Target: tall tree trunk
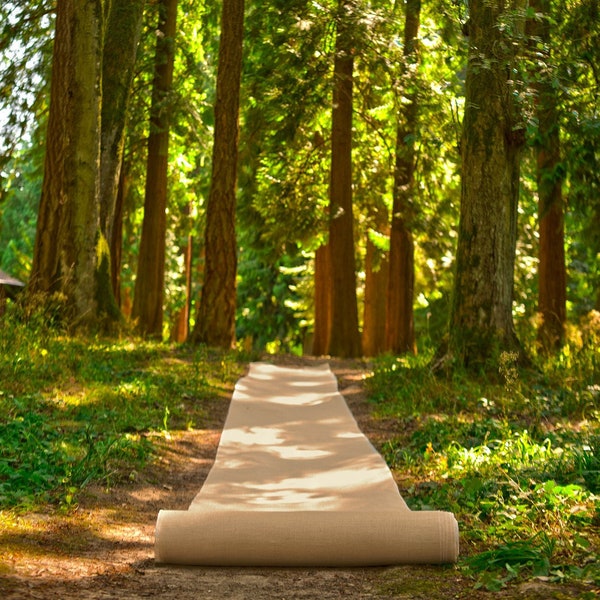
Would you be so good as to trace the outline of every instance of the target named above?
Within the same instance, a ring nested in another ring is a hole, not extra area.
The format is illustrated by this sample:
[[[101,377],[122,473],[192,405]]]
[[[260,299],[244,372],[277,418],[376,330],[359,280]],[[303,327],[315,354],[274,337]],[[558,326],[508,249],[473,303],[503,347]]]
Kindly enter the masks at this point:
[[[364,356],[377,356],[386,350],[386,300],[389,277],[389,253],[380,249],[368,238],[366,251],[365,264],[364,309],[362,340],[362,347]]]
[[[410,91],[405,94],[409,102],[404,105],[403,114],[399,114],[399,123],[397,128],[390,247],[390,272],[387,296],[386,349],[397,354],[408,352],[416,353],[416,343],[414,329],[414,244],[411,228],[414,209],[413,205],[415,161],[414,138],[417,130],[418,108],[416,91]],[[409,90],[415,87],[415,77],[414,68],[418,59],[418,33],[420,25],[421,0],[407,0],[405,10],[404,49],[405,66],[403,73],[402,87]]]
[[[328,351],[331,326],[331,266],[329,246],[325,244],[318,248],[315,254],[315,270],[314,285],[315,289],[314,300],[315,323],[314,328],[314,335],[312,349],[312,354],[316,356],[325,355]]]
[[[129,192],[130,183],[126,162],[119,169],[120,173],[116,201],[112,221],[112,231],[110,241],[111,271],[111,283],[116,303],[121,308],[122,304],[121,291],[121,271],[123,240],[123,225],[125,202]]]
[[[215,107],[215,123],[211,183],[206,212],[205,245],[205,269],[201,299],[195,326],[190,338],[192,342],[227,348],[231,347],[235,341],[237,250],[235,226],[239,127],[239,113],[241,73],[243,50],[244,0],[223,0],[217,79],[217,93]]]
[[[470,45],[466,79],[465,113],[463,122],[461,206],[453,301],[446,359],[469,368],[479,368],[502,351],[513,351],[524,358],[514,327],[512,308],[521,150],[524,142],[523,125],[515,105],[511,81],[520,39],[514,32],[522,27],[515,2],[475,0],[470,3]],[[513,27],[500,27],[501,19],[512,21]]]
[[[56,29],[54,46],[50,109],[43,181],[29,294],[30,302],[37,302],[35,296],[60,292],[66,300],[68,322],[74,326],[94,326],[98,318],[97,280],[98,266],[107,255],[108,249],[101,239],[99,228],[99,183],[102,40],[103,2],[99,0],[81,3],[73,0],[63,0],[57,3]]]
[[[563,175],[561,161],[560,136],[557,92],[550,76],[538,73],[537,91],[538,95],[537,100],[538,133],[535,146],[537,169],[539,233],[539,286],[538,305],[541,321],[538,331],[538,341],[543,352],[558,350],[564,341],[567,317],[566,304],[566,275],[564,229],[564,201],[562,193]],[[550,0],[530,0],[530,6],[539,16],[528,21],[528,31],[532,37],[531,43],[539,52],[539,45],[550,47],[551,37],[549,17],[550,9]]]
[[[142,25],[145,0],[112,0],[105,34],[102,76],[103,95],[102,112],[100,199],[100,214],[102,233],[109,242],[112,238],[112,228],[123,157],[124,133],[128,115],[128,109],[137,51]]]
[[[72,97],[70,93],[72,82],[74,0],[57,3],[52,63],[53,63],[50,94],[50,103],[44,164],[44,174],[38,215],[31,276],[28,285],[29,302],[37,302],[33,296],[59,292],[61,285],[61,254],[68,210],[68,200],[66,186],[67,157],[69,153],[70,135],[69,127]]]
[[[183,343],[188,339],[189,333],[189,325],[192,285],[193,251],[193,236],[189,233],[185,245],[181,247],[181,253],[183,258],[185,283],[185,301],[183,306],[175,313],[171,330],[171,339],[179,343]],[[184,210],[184,216],[189,219],[192,206],[190,204]]]
[[[166,220],[168,167],[169,129],[170,114],[169,95],[172,86],[174,62],[174,39],[176,32],[177,0],[159,0],[159,20],[156,44],[155,71],[153,84],[145,193],[144,213],[134,297],[132,316],[137,322],[137,328],[142,335],[162,337],[166,232]]]
[[[194,239],[190,233],[185,250],[185,270],[186,288],[185,305],[183,309],[181,330],[180,331],[180,336],[178,341],[182,342],[186,341],[189,335],[190,308],[192,299],[192,279]]]
[[[386,309],[387,313],[385,346],[386,350],[396,354],[408,353],[416,353],[416,344],[414,328],[414,243],[412,233],[406,221],[406,210],[395,210],[392,219],[392,230],[390,236],[390,272],[388,280]],[[398,209],[396,200],[403,194],[399,193],[393,202]]]
[[[361,355],[361,341],[359,332],[356,287],[356,272],[353,225],[352,190],[352,156],[353,76],[353,55],[350,16],[350,3],[345,0],[339,0],[338,20],[334,66],[331,161],[329,219],[329,245],[331,256],[331,268],[332,318],[328,354],[341,357],[355,357]]]

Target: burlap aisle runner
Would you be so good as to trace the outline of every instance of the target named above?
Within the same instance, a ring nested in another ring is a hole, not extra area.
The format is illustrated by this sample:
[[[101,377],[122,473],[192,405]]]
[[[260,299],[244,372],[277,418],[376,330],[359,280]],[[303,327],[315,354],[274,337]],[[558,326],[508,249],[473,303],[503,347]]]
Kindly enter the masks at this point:
[[[433,511],[410,511],[400,495],[389,468],[358,427],[327,364],[309,368],[285,368],[262,363],[253,363],[247,376],[240,379],[236,386],[214,464],[201,490],[186,511],[161,510],[156,521],[155,556],[158,562],[196,565],[281,566],[356,566],[454,562],[458,555],[458,525],[452,513]]]

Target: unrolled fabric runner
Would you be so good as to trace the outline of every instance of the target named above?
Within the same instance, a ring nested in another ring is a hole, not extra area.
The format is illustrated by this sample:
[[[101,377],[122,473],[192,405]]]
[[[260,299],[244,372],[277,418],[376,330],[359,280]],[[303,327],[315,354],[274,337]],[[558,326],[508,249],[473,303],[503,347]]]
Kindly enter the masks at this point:
[[[391,472],[382,458],[360,430],[337,386],[337,382],[327,363],[316,367],[290,368],[252,362],[248,374],[236,384],[214,464],[201,489],[187,510],[160,510],[155,533],[155,559],[161,563],[214,566],[367,566],[416,563],[450,563],[458,558],[458,525],[452,513],[437,511],[411,511],[401,497]]]

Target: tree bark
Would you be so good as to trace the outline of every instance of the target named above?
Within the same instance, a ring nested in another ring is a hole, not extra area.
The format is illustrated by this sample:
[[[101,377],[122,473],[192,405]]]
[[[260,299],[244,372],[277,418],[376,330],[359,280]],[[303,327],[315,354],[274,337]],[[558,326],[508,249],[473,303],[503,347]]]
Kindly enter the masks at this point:
[[[130,182],[130,178],[127,172],[127,164],[125,163],[119,169],[120,173],[116,201],[112,221],[112,230],[110,242],[111,270],[111,283],[115,300],[120,309],[122,307],[121,286],[121,270],[123,243],[123,226],[125,202],[129,194]]]
[[[371,357],[377,356],[386,350],[386,316],[387,292],[389,277],[389,253],[379,249],[368,237],[366,250],[365,263],[364,310],[362,340],[363,355]]]
[[[185,281],[185,303],[175,315],[171,332],[171,339],[176,342],[181,343],[185,342],[189,336],[190,305],[191,301],[192,287],[193,251],[193,237],[191,234],[187,236],[187,242],[181,249],[181,253],[183,257]],[[190,206],[184,211],[189,218]]]
[[[314,303],[315,322],[314,329],[314,335],[312,349],[312,354],[316,356],[326,355],[329,347],[329,337],[331,329],[331,273],[330,254],[328,245],[324,244],[318,248],[315,254],[315,269],[314,284],[315,288]]]
[[[390,237],[390,262],[387,292],[386,313],[387,311],[385,346],[386,350],[396,354],[411,353],[416,354],[416,342],[414,328],[414,311],[413,307],[414,295],[414,243],[412,233],[402,214],[406,216],[406,212],[395,210],[392,219],[392,231]]]
[[[353,76],[353,54],[349,14],[350,8],[347,0],[339,0],[339,9],[334,66],[332,125],[332,137],[329,218],[329,245],[331,257],[331,270],[332,318],[328,354],[341,357],[356,357],[361,355],[361,342],[358,323],[358,314],[356,288],[356,273],[353,224],[352,191],[352,156]]]
[[[37,302],[36,296],[60,292],[64,298],[68,323],[72,326],[95,326],[98,320],[98,267],[106,262],[108,250],[99,233],[99,180],[102,40],[103,2],[98,0],[81,3],[70,0],[63,0],[57,4],[56,30],[53,57],[53,69],[49,119],[43,181],[29,294],[30,302]]]
[[[515,352],[520,358],[524,356],[514,329],[512,307],[521,150],[524,142],[524,128],[516,106],[510,80],[514,75],[513,71],[519,40],[517,33],[510,35],[511,28],[500,27],[500,20],[514,18],[512,32],[522,26],[515,13],[515,2],[475,0],[470,3],[470,44],[466,80],[465,110],[463,123],[461,204],[453,303],[451,311],[447,358],[451,359],[454,365],[477,369],[494,359],[503,351]]]
[[[566,304],[566,275],[564,229],[564,203],[562,188],[564,178],[561,159],[559,118],[557,90],[553,86],[550,75],[538,74],[536,111],[538,119],[538,128],[535,147],[537,172],[539,229],[538,308],[541,320],[538,332],[538,342],[542,351],[549,352],[558,350],[565,340],[567,315]],[[532,45],[550,46],[551,38],[550,24],[548,20],[550,9],[550,0],[530,0],[530,6],[539,16],[528,21],[528,32],[532,37],[531,41]]]
[[[174,63],[174,39],[176,32],[177,0],[160,0],[158,31],[156,45],[155,72],[153,84],[145,193],[144,213],[134,297],[132,316],[140,333],[145,336],[162,337],[165,260],[168,163],[170,109],[169,104],[169,95],[172,86]]]
[[[396,153],[394,175],[393,201],[390,242],[390,272],[387,294],[386,350],[398,354],[409,352],[416,353],[416,344],[414,328],[414,243],[411,228],[414,209],[414,183],[415,159],[414,138],[417,132],[418,104],[416,92],[410,91],[406,93],[408,100],[404,112],[399,118],[396,141]],[[414,66],[418,59],[417,47],[421,5],[421,0],[407,0],[405,12],[404,47],[404,59]],[[415,87],[415,74],[411,69],[404,68],[404,87],[410,89]]]
[[[69,130],[73,63],[73,34],[74,0],[65,0],[57,4],[53,50],[49,113],[44,164],[44,174],[39,208],[31,276],[27,287],[29,304],[37,302],[36,297],[60,291],[61,285],[61,275],[60,260],[68,210],[68,200],[66,185],[67,157],[69,152],[70,136]]]
[[[204,282],[195,326],[190,337],[192,342],[225,348],[230,348],[235,342],[236,279],[237,269],[237,246],[235,224],[239,126],[239,113],[241,73],[243,50],[244,0],[224,0],[222,8],[221,29],[217,78],[217,93],[215,107],[215,127],[212,163],[211,186],[206,210]]]
[[[103,235],[109,242],[112,238],[113,220],[123,157],[124,133],[128,115],[129,100],[142,24],[145,0],[112,0],[105,35],[102,76],[103,95],[102,112],[100,197],[100,218]]]

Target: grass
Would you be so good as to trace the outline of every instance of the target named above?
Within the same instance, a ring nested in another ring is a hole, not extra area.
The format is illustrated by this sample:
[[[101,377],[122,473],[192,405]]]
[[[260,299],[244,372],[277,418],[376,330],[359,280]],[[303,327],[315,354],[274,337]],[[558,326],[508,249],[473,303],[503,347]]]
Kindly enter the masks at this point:
[[[241,368],[236,353],[211,353],[205,348],[196,348],[136,340],[77,339],[62,336],[43,324],[26,326],[4,319],[0,336],[0,509],[29,510],[48,504],[68,509],[76,505],[79,494],[91,483],[111,484],[130,478],[154,457],[156,442],[171,429],[184,429],[201,425],[206,416],[205,401],[217,394],[220,388],[236,379]]]
[[[554,359],[542,361],[536,371],[518,371],[511,356],[502,356],[494,372],[478,377],[457,372],[451,380],[435,377],[427,366],[430,357],[382,357],[376,361],[368,387],[376,416],[394,423],[390,437],[381,447],[388,464],[400,474],[406,488],[402,492],[411,508],[449,510],[455,512],[461,528],[461,569],[474,579],[475,586],[497,591],[523,579],[535,578],[550,582],[576,581],[593,589],[600,585],[600,569],[598,565],[600,510],[600,345],[597,340],[585,347],[567,347]]]
[[[488,373],[476,378],[459,372],[450,379],[438,378],[429,371],[427,351],[416,357],[384,356],[376,360],[367,385],[374,415],[390,424],[388,436],[380,449],[389,464],[398,473],[402,494],[413,509],[448,509],[456,514],[461,530],[461,570],[478,587],[496,591],[534,577],[545,582],[575,582],[585,588],[580,598],[591,597],[600,584],[598,553],[600,542],[600,339],[567,347],[553,359],[540,361],[536,371],[518,371],[513,357],[504,354]],[[76,507],[79,495],[93,482],[108,486],[131,479],[156,455],[158,443],[172,431],[202,426],[207,416],[207,404],[238,378],[248,357],[198,348],[132,339],[82,339],[66,337],[42,322],[24,324],[4,318],[0,332],[0,516],[39,509],[70,510]]]

